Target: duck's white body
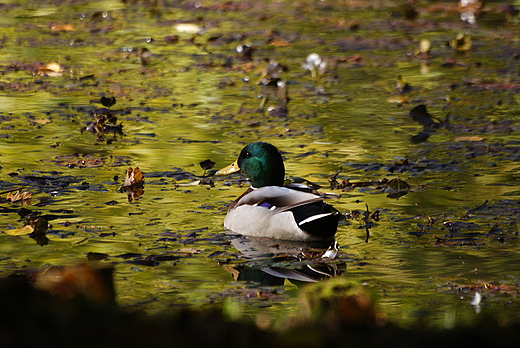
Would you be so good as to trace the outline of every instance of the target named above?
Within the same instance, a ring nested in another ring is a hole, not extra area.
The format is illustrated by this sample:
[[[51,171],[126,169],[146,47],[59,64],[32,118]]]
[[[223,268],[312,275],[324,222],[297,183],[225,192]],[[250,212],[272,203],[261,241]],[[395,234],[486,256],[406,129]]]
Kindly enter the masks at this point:
[[[311,241],[322,240],[324,237],[312,234],[305,231],[305,223],[324,218],[330,217],[338,213],[332,212],[314,214],[302,220],[298,223],[293,212],[291,209],[304,206],[316,202],[322,202],[323,198],[312,193],[304,192],[285,187],[275,186],[267,186],[259,188],[251,188],[243,195],[236,200],[230,207],[224,222],[224,227],[229,230],[246,236],[261,237],[265,237],[277,239],[297,241]]]

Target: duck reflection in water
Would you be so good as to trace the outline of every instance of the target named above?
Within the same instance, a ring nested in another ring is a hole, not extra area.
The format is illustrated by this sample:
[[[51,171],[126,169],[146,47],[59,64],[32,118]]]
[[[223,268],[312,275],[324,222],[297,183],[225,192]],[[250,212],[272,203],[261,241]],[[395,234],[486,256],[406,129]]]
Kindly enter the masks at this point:
[[[335,240],[326,242],[304,242],[288,241],[266,238],[237,236],[231,238],[231,243],[243,256],[245,263],[222,266],[238,281],[249,281],[258,283],[265,286],[280,286],[284,284],[286,279],[299,286],[305,283],[315,282],[344,274],[345,264],[334,261],[338,250],[338,245]]]

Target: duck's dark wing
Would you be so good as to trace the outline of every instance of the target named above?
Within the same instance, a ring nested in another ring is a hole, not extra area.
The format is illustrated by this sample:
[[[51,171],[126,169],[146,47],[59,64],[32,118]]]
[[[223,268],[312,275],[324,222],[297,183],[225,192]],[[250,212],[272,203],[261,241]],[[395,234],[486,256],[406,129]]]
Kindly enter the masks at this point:
[[[308,233],[321,238],[327,238],[332,237],[336,233],[339,220],[341,215],[333,207],[322,201],[318,202],[314,202],[290,209],[299,227]]]

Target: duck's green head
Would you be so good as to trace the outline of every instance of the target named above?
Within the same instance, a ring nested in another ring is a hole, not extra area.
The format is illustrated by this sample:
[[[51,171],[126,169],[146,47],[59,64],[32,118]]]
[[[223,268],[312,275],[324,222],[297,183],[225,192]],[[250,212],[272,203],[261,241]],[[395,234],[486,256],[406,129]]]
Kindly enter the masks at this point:
[[[284,182],[285,172],[282,156],[276,147],[266,142],[253,142],[244,147],[241,152],[237,161],[238,167],[250,178],[252,186],[256,188],[267,186],[283,186]]]

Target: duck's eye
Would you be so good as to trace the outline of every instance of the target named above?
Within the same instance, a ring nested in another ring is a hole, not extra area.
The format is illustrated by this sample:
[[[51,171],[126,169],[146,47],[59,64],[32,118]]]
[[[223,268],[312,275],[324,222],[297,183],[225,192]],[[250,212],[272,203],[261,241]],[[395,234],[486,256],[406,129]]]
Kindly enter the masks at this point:
[[[245,155],[246,159],[247,158],[253,157],[252,156],[250,152],[246,152]]]

